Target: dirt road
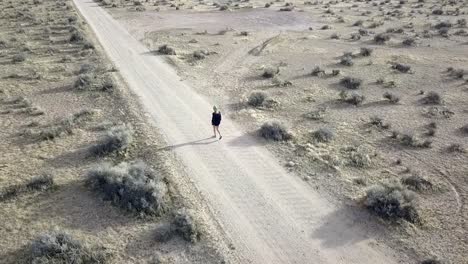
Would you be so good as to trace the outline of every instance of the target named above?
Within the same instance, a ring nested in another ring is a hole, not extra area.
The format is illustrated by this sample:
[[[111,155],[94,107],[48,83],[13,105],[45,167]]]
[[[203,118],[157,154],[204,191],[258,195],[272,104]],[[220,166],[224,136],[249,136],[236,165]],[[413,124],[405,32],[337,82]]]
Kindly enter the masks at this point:
[[[198,188],[205,197],[218,221],[234,244],[242,263],[395,263],[390,250],[372,245],[375,241],[374,234],[366,226],[365,219],[356,219],[355,215],[336,207],[319,196],[298,178],[288,173],[269,152],[259,145],[256,140],[244,134],[226,117],[221,125],[224,138],[220,141],[210,138],[212,133],[210,125],[212,103],[195,93],[159,56],[152,54],[104,10],[89,0],[74,0],[77,6],[95,32],[106,51],[128,83],[130,88],[139,96],[148,113],[178,156],[185,164],[189,173]]]

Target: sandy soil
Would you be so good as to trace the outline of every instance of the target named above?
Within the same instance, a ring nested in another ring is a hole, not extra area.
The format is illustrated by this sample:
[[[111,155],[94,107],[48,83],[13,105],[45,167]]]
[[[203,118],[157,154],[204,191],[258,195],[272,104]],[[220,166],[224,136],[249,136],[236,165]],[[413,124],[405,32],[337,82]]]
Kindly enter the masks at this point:
[[[365,213],[356,205],[369,186],[376,183],[397,180],[412,175],[421,175],[435,186],[430,190],[417,193],[417,206],[424,220],[423,225],[413,225],[406,222],[395,223],[377,219],[373,221],[366,218],[366,222],[383,230],[377,240],[418,260],[434,255],[453,263],[465,263],[467,252],[467,224],[468,214],[466,209],[467,179],[467,152],[446,150],[453,144],[466,148],[466,135],[459,129],[467,123],[467,87],[466,76],[458,79],[450,75],[446,68],[464,69],[468,68],[466,26],[460,21],[468,19],[466,3],[430,1],[419,3],[415,1],[357,2],[291,2],[295,8],[290,12],[281,12],[285,2],[275,2],[267,9],[262,1],[232,2],[226,12],[210,2],[149,2],[144,5],[146,11],[136,13],[134,5],[115,2],[118,6],[107,10],[124,25],[131,34],[155,52],[160,45],[167,44],[175,49],[177,55],[165,57],[183,79],[199,93],[207,97],[212,104],[221,105],[223,113],[252,133],[266,120],[280,120],[290,128],[296,137],[291,143],[265,144],[271,150],[278,154],[284,164],[299,177],[312,194],[316,189],[323,196],[361,214]],[[360,78],[364,81],[358,92],[367,98],[358,108],[339,101],[339,94],[343,89],[338,82],[345,76]],[[431,148],[416,148],[403,146],[391,138],[392,131],[406,132],[433,143]],[[262,91],[278,103],[274,108],[246,106],[246,97],[253,91]],[[322,127],[334,130],[335,140],[327,144],[312,142],[309,132]],[[274,81],[260,77],[266,65],[280,67],[279,80]],[[333,69],[340,70],[340,76],[314,77],[310,73],[317,65],[329,72]],[[422,98],[432,91],[437,92],[443,99],[441,104],[429,105],[422,103]],[[390,129],[379,128],[369,124],[373,115],[392,125]],[[342,66],[339,62],[344,52],[353,52],[353,66]],[[387,31],[391,39],[383,45],[375,43],[374,36]],[[411,73],[401,73],[391,68],[395,62],[411,66]],[[306,114],[321,109],[325,109],[322,120],[307,119]],[[397,104],[391,104],[382,97],[387,91],[401,98]],[[375,51],[368,58],[357,55],[361,47],[370,47]],[[357,153],[369,163],[364,166],[355,166],[352,156]],[[208,55],[202,60],[194,60],[193,51],[206,50]],[[447,34],[437,24],[444,21],[452,22]],[[432,122],[438,124],[435,135],[428,134],[428,125]],[[408,46],[401,43],[408,38],[414,39],[414,45]],[[285,87],[277,84],[289,80],[293,85]],[[361,26],[352,26],[358,19],[363,21]],[[443,15],[432,14],[437,9],[442,9]],[[359,38],[355,37],[359,29],[365,30]],[[321,29],[327,24],[330,29]]]
[[[171,153],[157,150],[167,145],[153,126],[147,122],[139,102],[127,87],[104,54],[101,47],[70,1],[44,0],[46,1],[0,2],[0,194],[10,187],[23,184],[35,176],[49,174],[54,176],[56,187],[50,191],[25,193],[11,199],[0,201],[0,263],[29,263],[24,257],[29,254],[29,243],[39,235],[56,230],[67,232],[86,245],[102,247],[112,255],[109,263],[154,263],[159,255],[169,263],[212,263],[229,262],[229,256],[223,257],[223,251],[228,245],[219,234],[220,230],[212,220],[209,210],[201,202],[201,197],[191,185],[178,162]],[[154,237],[155,229],[163,223],[171,220],[170,214],[157,218],[140,218],[113,205],[83,184],[88,169],[104,161],[111,162],[135,160],[143,160],[159,173],[168,178],[174,208],[187,206],[197,211],[197,217],[205,232],[201,241],[194,245],[177,237],[167,243],[157,242]],[[107,128],[120,123],[132,124],[135,132],[134,142],[125,155],[115,155],[103,158],[90,155],[89,150],[105,133]],[[73,128],[72,133],[64,133],[52,140],[39,140],[28,132],[33,130],[44,129],[84,109],[92,110],[93,114],[91,118]],[[114,80],[115,90],[111,92],[77,90],[74,86],[80,67],[85,64],[95,66],[100,78],[109,75]],[[86,42],[70,43],[69,38],[74,27],[85,36]],[[26,61],[13,63],[12,59],[15,54],[25,54]],[[84,48],[85,43],[91,43],[94,48]]]

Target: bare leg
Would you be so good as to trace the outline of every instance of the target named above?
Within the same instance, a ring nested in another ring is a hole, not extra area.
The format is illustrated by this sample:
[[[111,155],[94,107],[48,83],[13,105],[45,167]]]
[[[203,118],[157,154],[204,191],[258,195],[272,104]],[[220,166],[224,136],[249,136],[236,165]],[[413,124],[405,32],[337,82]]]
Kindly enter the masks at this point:
[[[216,126],[213,126],[213,133],[214,133],[213,137],[216,137]]]
[[[222,137],[222,136],[219,130],[219,126],[216,126],[216,130],[218,133],[220,137],[219,139],[223,138]]]

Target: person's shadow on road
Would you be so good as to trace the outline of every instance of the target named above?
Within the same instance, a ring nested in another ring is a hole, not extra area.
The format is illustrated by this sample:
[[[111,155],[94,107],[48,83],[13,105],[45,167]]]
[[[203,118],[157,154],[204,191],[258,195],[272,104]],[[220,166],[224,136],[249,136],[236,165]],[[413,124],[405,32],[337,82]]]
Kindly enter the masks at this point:
[[[163,150],[163,151],[167,150],[171,150],[182,147],[187,146],[202,145],[206,145],[218,142],[218,139],[214,137],[210,137],[206,138],[193,141],[183,143],[172,145],[167,146],[162,148],[159,148],[158,151]]]

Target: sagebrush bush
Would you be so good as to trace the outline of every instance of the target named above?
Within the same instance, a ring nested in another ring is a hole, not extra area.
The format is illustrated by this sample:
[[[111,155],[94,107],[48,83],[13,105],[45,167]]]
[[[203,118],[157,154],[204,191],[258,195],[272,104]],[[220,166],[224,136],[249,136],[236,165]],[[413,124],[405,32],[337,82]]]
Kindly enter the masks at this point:
[[[143,162],[124,162],[114,166],[108,163],[102,164],[92,169],[88,172],[87,185],[104,195],[104,199],[112,201],[116,205],[128,210],[136,212],[143,215],[153,215],[158,216],[166,212],[169,207],[169,196],[167,186],[162,176],[158,175]]]
[[[325,72],[321,67],[317,66],[312,70],[311,75],[314,76],[321,76],[325,74]]]
[[[463,79],[463,78],[465,74],[465,70],[461,69],[455,69],[451,68],[453,69],[449,70],[449,75],[457,79]]]
[[[340,58],[340,62],[338,62],[342,65],[346,66],[350,66],[354,65],[354,63],[351,56],[342,56],[344,57]]]
[[[414,38],[407,38],[403,40],[402,43],[405,46],[413,46],[417,43],[416,42]]]
[[[349,77],[344,77],[344,78],[340,80],[340,84],[345,87],[349,89],[357,89],[361,86],[362,80],[357,78]]]
[[[449,152],[453,152],[464,153],[467,151],[465,149],[461,144],[457,143],[453,143],[451,144],[447,147],[447,151]]]
[[[188,210],[184,209],[180,209],[175,213],[173,223],[174,228],[175,232],[181,236],[186,240],[191,242],[195,242],[199,240],[201,235],[201,232],[198,225],[191,214],[190,214]]]
[[[358,53],[362,56],[366,56],[364,57],[370,56],[372,55],[373,49],[366,47],[361,47],[360,49],[360,53]]]
[[[396,95],[388,92],[386,92],[383,94],[383,98],[387,99],[390,103],[395,104],[399,102],[401,98]]]
[[[309,119],[316,120],[323,120],[326,114],[327,110],[327,108],[323,107],[321,107],[316,110],[314,110],[305,114],[304,113],[304,117]]]
[[[357,106],[361,105],[364,101],[365,100],[365,96],[354,92],[350,95],[345,91],[341,91],[339,95],[340,95],[340,99],[345,102]]]
[[[165,55],[176,55],[176,53],[175,49],[171,47],[166,44],[163,45],[162,45],[158,48],[158,52]]]
[[[262,76],[265,78],[272,78],[280,72],[278,71],[280,71],[278,67],[266,67],[263,72]]]
[[[209,53],[208,51],[204,50],[197,50],[199,51],[194,51],[192,55],[193,58],[197,60],[202,60],[206,58],[206,57]]]
[[[398,63],[396,63],[392,65],[392,69],[394,69],[398,71],[403,73],[407,73],[411,70],[411,66]]]
[[[80,74],[74,84],[74,87],[80,90],[90,90],[95,82],[96,82],[95,77],[96,76],[92,73],[83,73],[85,74]]]
[[[447,21],[444,21],[440,22],[434,25],[434,28],[439,29],[446,28],[450,28],[454,25],[451,22]]]
[[[381,118],[377,116],[372,116],[370,119],[370,125],[380,128],[384,129],[388,129],[392,126],[390,124],[386,122]]]
[[[354,22],[352,26],[362,26],[364,21],[362,20],[356,20],[358,21]]]
[[[330,39],[339,39],[340,38],[339,34],[335,33],[333,33],[330,37]]]
[[[252,92],[249,96],[247,102],[250,106],[257,107],[262,106],[265,101],[266,97],[267,99],[267,94],[263,92]]]
[[[414,201],[414,193],[405,188],[400,183],[380,183],[382,184],[375,185],[368,189],[364,198],[364,204],[367,208],[383,218],[392,219],[403,219],[413,223],[418,223],[420,220],[419,215],[416,209]]]
[[[0,201],[4,201],[15,198],[20,195],[32,192],[39,191],[46,191],[52,189],[54,186],[55,188],[53,176],[47,174],[35,177],[28,181],[24,184],[20,185],[14,185],[7,188],[3,190],[0,190]]]
[[[311,138],[315,141],[320,142],[324,142],[326,143],[332,141],[335,137],[335,135],[333,131],[327,128],[320,128],[317,130],[312,132],[311,134]]]
[[[76,126],[81,124],[85,121],[89,120],[94,114],[94,111],[86,109],[84,109],[65,118],[55,123],[50,126],[42,128],[39,132],[38,137],[41,140],[50,140],[59,137],[64,134],[72,134],[73,130]]]
[[[417,191],[424,191],[429,190],[433,188],[433,184],[429,181],[418,175],[413,175],[402,178],[401,182],[406,186],[411,189]]]
[[[447,264],[447,263],[437,258],[428,258],[430,259],[426,259],[420,262],[420,264]]]
[[[99,264],[108,263],[109,256],[104,251],[90,248],[84,245],[78,240],[75,239],[70,235],[66,233],[58,231],[42,234],[30,243],[29,256],[29,263],[48,263],[52,264],[57,263],[66,263]]]
[[[72,43],[78,43],[84,41],[85,38],[81,32],[77,31],[76,31],[72,33],[69,40]]]
[[[468,134],[468,124],[465,125],[460,128],[461,132],[466,133],[464,134]]]
[[[393,130],[392,136],[395,140],[396,138],[400,144],[404,146],[418,148],[430,148],[432,144],[432,141],[428,140],[421,140],[420,138],[413,134],[409,133],[401,133],[394,131]]]
[[[383,44],[390,40],[390,35],[383,33],[381,33],[374,36],[374,41],[378,44]]]
[[[431,91],[423,98],[422,99],[422,103],[425,104],[441,104],[442,102],[442,97],[436,92]]]
[[[97,155],[104,155],[115,152],[121,152],[126,150],[130,145],[133,141],[133,129],[129,126],[122,125],[111,128],[103,138],[95,145],[91,148],[91,152]]]
[[[264,138],[268,140],[283,141],[284,141],[288,140],[292,138],[292,136],[287,130],[284,125],[281,124],[277,122],[265,122],[261,127],[259,131],[259,135]]]
[[[26,61],[26,56],[24,54],[20,53],[21,54],[17,54],[12,57],[12,62],[14,63],[18,63]]]

